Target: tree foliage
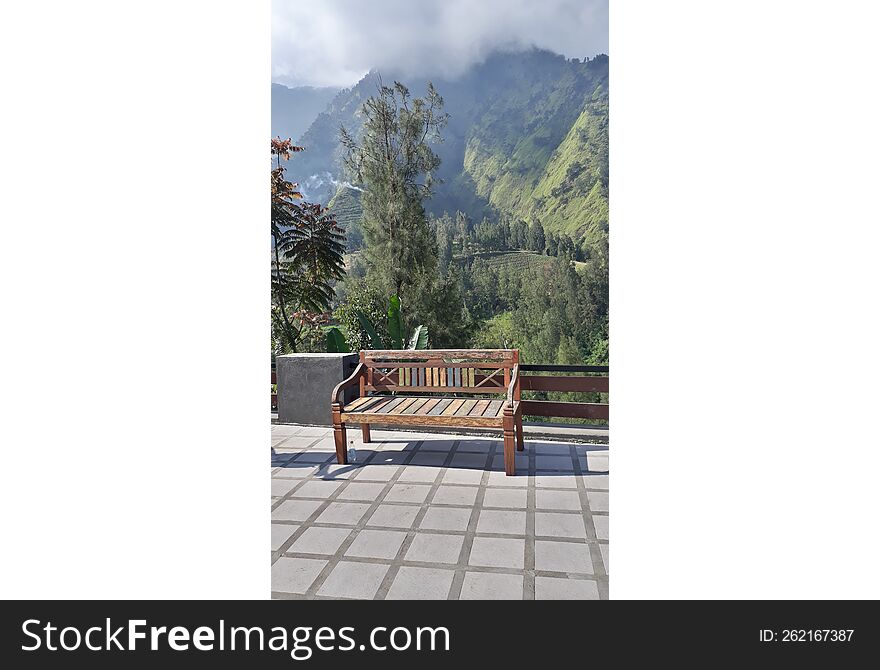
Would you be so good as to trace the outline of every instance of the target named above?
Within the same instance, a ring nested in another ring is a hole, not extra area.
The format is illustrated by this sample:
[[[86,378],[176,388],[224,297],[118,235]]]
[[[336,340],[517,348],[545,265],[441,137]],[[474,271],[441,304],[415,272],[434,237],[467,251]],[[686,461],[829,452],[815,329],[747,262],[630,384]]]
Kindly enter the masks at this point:
[[[344,234],[331,213],[319,204],[303,202],[297,185],[285,179],[285,169],[282,161],[288,161],[292,154],[304,150],[287,139],[274,138],[271,142],[271,154],[276,160],[271,172],[271,232],[273,247],[272,277],[273,297],[273,348],[277,351],[297,351],[306,331],[314,331],[327,316],[323,314],[329,308],[334,296],[333,282],[344,277],[343,255],[345,247]]]
[[[370,279],[387,294],[410,295],[414,277],[419,271],[432,270],[436,261],[436,251],[422,202],[432,194],[432,175],[441,162],[429,144],[440,141],[440,131],[446,123],[447,115],[442,111],[443,100],[429,82],[425,98],[412,98],[408,89],[397,81],[390,87],[379,83],[378,94],[366,100],[362,106],[363,127],[359,138],[341,128],[341,141],[345,151],[344,162],[352,180],[365,187],[360,199],[364,215],[362,221]]]

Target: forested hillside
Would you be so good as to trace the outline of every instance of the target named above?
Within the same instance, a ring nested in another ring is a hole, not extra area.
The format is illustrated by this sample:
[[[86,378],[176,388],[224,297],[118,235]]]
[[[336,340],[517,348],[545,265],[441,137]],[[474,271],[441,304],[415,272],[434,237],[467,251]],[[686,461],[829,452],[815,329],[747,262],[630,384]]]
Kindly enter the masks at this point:
[[[432,147],[441,160],[433,197],[424,204],[431,214],[461,211],[474,221],[497,221],[504,217],[540,222],[546,231],[566,234],[578,241],[592,241],[607,229],[608,158],[608,57],[600,55],[588,61],[570,60],[546,51],[534,50],[524,53],[498,53],[453,81],[437,80],[433,82],[450,117],[441,143]],[[376,92],[380,74],[372,71],[351,89],[339,92],[300,139],[306,150],[291,169],[291,175],[310,199],[328,203],[336,193],[338,182],[344,180],[338,129],[343,125],[356,135],[362,122],[357,113],[365,100]],[[425,81],[403,81],[415,94],[424,89]],[[386,84],[398,78],[393,72],[381,72],[381,78]]]

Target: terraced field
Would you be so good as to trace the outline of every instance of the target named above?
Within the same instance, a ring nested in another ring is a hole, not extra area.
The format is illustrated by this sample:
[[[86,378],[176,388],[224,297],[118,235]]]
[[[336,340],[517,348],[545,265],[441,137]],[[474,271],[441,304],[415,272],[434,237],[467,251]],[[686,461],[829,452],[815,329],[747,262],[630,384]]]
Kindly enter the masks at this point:
[[[490,266],[496,269],[505,266],[509,269],[522,270],[546,267],[552,264],[556,259],[533,251],[508,251],[506,252],[480,252],[473,254],[473,258],[478,258],[487,262]],[[578,270],[582,269],[586,264],[581,262],[575,262],[575,265]]]

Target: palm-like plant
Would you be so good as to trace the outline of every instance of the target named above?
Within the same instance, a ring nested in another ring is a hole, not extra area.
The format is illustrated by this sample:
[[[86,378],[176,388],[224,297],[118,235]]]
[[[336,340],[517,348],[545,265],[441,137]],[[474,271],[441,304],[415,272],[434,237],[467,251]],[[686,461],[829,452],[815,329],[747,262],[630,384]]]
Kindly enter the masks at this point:
[[[292,321],[287,311],[291,308],[298,313],[323,311],[329,306],[334,294],[332,282],[344,276],[344,261],[345,239],[343,230],[329,211],[320,205],[302,202],[302,195],[297,189],[297,185],[285,179],[281,160],[289,160],[291,154],[303,149],[292,144],[291,140],[276,138],[271,141],[271,152],[277,162],[271,173],[271,232],[273,243],[272,283],[273,287],[273,332],[282,335],[289,350],[296,351],[304,323],[302,318],[298,327]]]

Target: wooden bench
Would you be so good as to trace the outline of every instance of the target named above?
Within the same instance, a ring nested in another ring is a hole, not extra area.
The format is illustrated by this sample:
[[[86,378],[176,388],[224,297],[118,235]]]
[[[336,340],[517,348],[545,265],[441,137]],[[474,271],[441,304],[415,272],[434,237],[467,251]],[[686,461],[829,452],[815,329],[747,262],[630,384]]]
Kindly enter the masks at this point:
[[[331,397],[335,445],[338,463],[347,464],[346,427],[348,423],[361,423],[363,442],[370,443],[370,424],[499,428],[503,431],[505,471],[507,475],[515,475],[514,450],[524,450],[518,350],[372,350],[360,352],[360,362],[351,376],[336,386]],[[344,390],[359,386],[359,396],[346,404],[343,398]]]

